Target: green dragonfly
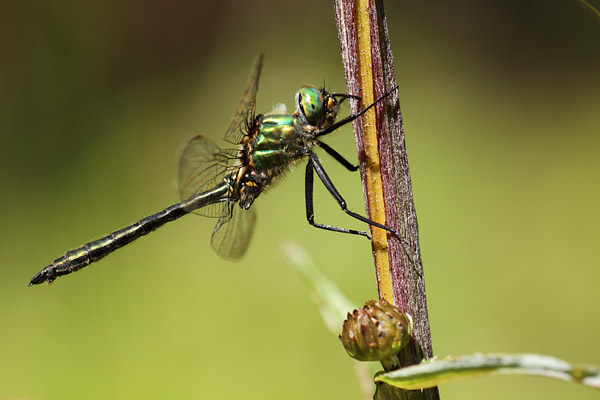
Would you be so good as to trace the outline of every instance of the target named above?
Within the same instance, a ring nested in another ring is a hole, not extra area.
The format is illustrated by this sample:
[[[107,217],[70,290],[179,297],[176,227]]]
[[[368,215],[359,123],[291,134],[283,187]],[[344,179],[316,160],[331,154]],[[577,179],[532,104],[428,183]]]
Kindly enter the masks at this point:
[[[223,139],[238,147],[231,149],[222,149],[201,135],[194,137],[185,149],[180,162],[179,187],[181,202],[73,250],[68,251],[42,270],[31,279],[29,286],[46,282],[50,283],[58,277],[78,270],[170,222],[192,212],[203,216],[218,218],[211,239],[212,248],[221,256],[232,259],[241,258],[247,250],[254,228],[256,218],[252,205],[255,200],[273,181],[299,160],[308,158],[305,179],[306,217],[311,225],[321,229],[369,237],[367,232],[331,226],[314,222],[313,206],[314,171],[345,213],[370,225],[387,230],[400,237],[393,229],[348,210],[346,203],[331,181],[313,150],[313,146],[318,146],[349,170],[355,171],[359,168],[353,165],[331,147],[320,141],[321,137],[356,119],[395,90],[395,88],[367,107],[336,122],[336,118],[341,104],[347,99],[361,100],[358,96],[334,93],[311,86],[303,86],[296,95],[296,111],[289,115],[281,106],[266,114],[255,114],[256,96],[263,58],[261,54],[256,62],[237,110]]]

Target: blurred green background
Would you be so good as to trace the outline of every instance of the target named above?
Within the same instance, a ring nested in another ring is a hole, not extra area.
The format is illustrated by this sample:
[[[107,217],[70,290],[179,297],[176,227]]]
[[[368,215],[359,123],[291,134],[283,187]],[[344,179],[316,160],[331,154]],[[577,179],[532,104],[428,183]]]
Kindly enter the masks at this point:
[[[220,260],[209,246],[214,221],[189,215],[88,268],[48,286],[26,288],[29,278],[63,252],[177,202],[176,179],[178,157],[189,138],[201,132],[219,142],[240,97],[255,56],[262,51],[266,56],[258,98],[259,112],[280,101],[293,108],[293,94],[302,84],[311,83],[344,92],[345,86],[331,2],[318,1],[208,2],[196,1],[2,1],[0,12],[0,162],[2,226],[0,284],[0,399],[76,399],[255,398],[260,399],[361,398],[351,362],[336,338],[326,330],[300,279],[285,263],[280,249],[285,240],[298,241],[356,303],[377,297],[369,243],[365,240],[316,230],[305,223],[302,167],[297,168],[255,204],[260,218],[248,255],[237,264]],[[434,350],[437,356],[495,351],[543,353],[582,363],[600,364],[599,288],[600,188],[600,24],[572,1],[459,2],[387,2],[387,16],[394,54],[421,237]],[[443,399],[595,399],[599,393],[576,385],[532,378],[504,377],[449,384],[440,389]],[[364,213],[359,175],[351,174],[323,154],[323,163],[353,209]],[[324,190],[317,189],[317,220],[342,226],[362,227],[342,214]],[[356,158],[351,129],[346,127],[327,141],[350,159]]]

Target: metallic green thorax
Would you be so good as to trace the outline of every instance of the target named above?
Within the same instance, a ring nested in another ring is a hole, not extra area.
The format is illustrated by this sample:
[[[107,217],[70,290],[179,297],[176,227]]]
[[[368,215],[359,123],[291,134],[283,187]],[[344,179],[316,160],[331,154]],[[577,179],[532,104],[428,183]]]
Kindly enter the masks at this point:
[[[253,144],[252,158],[257,167],[264,170],[268,170],[283,166],[290,162],[295,154],[302,148],[301,144],[302,128],[298,123],[297,119],[293,115],[285,114],[279,115],[265,115],[259,116],[260,119],[259,130]]]

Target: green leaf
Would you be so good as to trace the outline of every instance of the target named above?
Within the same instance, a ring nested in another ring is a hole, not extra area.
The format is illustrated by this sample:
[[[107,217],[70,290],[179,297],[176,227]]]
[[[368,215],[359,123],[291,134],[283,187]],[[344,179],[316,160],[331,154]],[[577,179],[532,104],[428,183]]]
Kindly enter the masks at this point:
[[[401,388],[412,390],[428,388],[444,383],[481,376],[508,375],[523,375],[547,377],[581,384],[600,389],[600,370],[599,366],[579,365],[574,365],[562,360],[552,357],[533,354],[478,354],[440,360],[430,360],[422,363],[386,373],[381,373],[375,377],[375,381],[382,382]]]

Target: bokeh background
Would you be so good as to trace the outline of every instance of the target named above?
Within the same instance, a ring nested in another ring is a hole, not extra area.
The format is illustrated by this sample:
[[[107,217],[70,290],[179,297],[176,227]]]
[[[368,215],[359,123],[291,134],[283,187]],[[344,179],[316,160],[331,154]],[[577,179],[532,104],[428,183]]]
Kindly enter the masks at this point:
[[[214,220],[192,216],[182,218],[87,269],[46,286],[26,288],[30,277],[65,251],[177,202],[176,179],[178,157],[189,138],[200,132],[219,142],[236,106],[257,53],[266,54],[258,98],[258,111],[268,111],[273,103],[284,102],[292,109],[294,92],[307,82],[343,91],[345,86],[331,2],[299,1],[41,1],[3,0],[0,4],[0,214],[0,399],[77,399],[254,398],[258,399],[361,398],[351,360],[321,321],[301,279],[286,264],[280,248],[285,241],[297,241],[356,304],[377,297],[369,242],[313,229],[304,220],[303,167],[297,168],[255,204],[260,218],[248,255],[237,264],[219,259],[209,245]],[[477,352],[533,352],[557,356],[574,362],[600,364],[599,324],[600,156],[600,23],[572,1],[482,1],[392,2],[386,4],[420,229],[434,351],[439,357]],[[576,385],[534,378],[501,377],[449,384],[440,388],[443,399],[597,399],[598,392]],[[326,168],[353,209],[364,213],[360,179],[323,155]],[[345,217],[324,190],[318,188],[316,204],[319,221],[357,228],[362,225]],[[345,128],[327,141],[351,160],[356,156],[350,128]]]

